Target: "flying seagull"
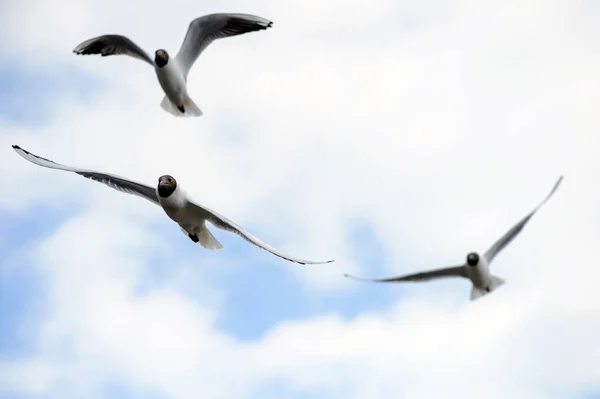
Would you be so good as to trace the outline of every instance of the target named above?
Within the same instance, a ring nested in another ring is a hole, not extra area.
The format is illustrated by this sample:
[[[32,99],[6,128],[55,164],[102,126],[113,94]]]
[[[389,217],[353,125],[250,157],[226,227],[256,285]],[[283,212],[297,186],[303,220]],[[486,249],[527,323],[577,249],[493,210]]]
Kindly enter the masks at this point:
[[[239,35],[253,31],[264,30],[272,26],[272,21],[253,15],[242,14],[216,13],[194,19],[190,24],[183,42],[176,56],[172,59],[166,50],[162,49],[156,50],[154,60],[143,50],[126,36],[112,34],[104,35],[84,41],[73,50],[74,53],[83,55],[92,54],[99,54],[103,56],[118,55],[127,55],[146,62],[154,67],[160,84],[166,95],[160,104],[163,109],[176,116],[183,116],[198,117],[203,113],[190,97],[187,91],[187,77],[192,66],[202,51],[216,39]]]
[[[210,250],[220,250],[224,248],[205,225],[207,221],[216,227],[236,234],[253,244],[283,259],[300,264],[320,264],[333,262],[333,260],[323,262],[304,260],[292,257],[282,253],[251,234],[229,219],[206,207],[198,204],[188,197],[185,192],[178,184],[174,177],[167,175],[159,177],[157,187],[153,188],[115,175],[90,170],[71,167],[59,164],[31,153],[13,144],[13,149],[21,156],[32,163],[49,168],[73,172],[82,176],[104,184],[116,190],[142,197],[161,207],[168,216],[179,225],[183,233],[194,242]]]
[[[396,277],[386,278],[365,278],[357,277],[345,274],[345,277],[351,278],[356,280],[372,282],[418,282],[441,278],[460,277],[469,279],[473,284],[470,299],[472,301],[493,291],[502,285],[506,281],[489,273],[489,267],[492,261],[498,253],[510,243],[521,231],[527,223],[541,206],[555,193],[564,176],[560,176],[552,189],[545,199],[518,223],[514,226],[503,236],[499,239],[481,256],[475,252],[469,253],[466,258],[466,264],[445,268],[436,269],[413,274]]]

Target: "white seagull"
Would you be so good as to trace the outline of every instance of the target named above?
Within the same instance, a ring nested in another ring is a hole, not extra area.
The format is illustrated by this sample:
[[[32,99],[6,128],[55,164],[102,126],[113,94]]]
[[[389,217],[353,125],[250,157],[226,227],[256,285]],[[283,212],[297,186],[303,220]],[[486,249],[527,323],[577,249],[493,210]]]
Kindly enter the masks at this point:
[[[320,264],[333,262],[333,260],[323,262],[304,260],[292,257],[282,253],[251,234],[229,219],[206,207],[198,204],[190,199],[172,176],[166,175],[159,177],[157,188],[153,188],[115,175],[61,165],[53,161],[40,157],[25,150],[14,144],[13,149],[21,156],[32,163],[49,168],[72,172],[104,184],[116,190],[142,197],[161,207],[169,217],[179,225],[183,233],[193,241],[210,250],[220,250],[224,248],[205,225],[207,221],[216,227],[236,234],[253,244],[281,258],[300,264]]]
[[[514,226],[503,236],[498,240],[481,256],[475,252],[469,253],[466,258],[466,264],[451,267],[432,270],[403,276],[387,278],[378,278],[374,279],[357,277],[345,274],[345,277],[351,278],[356,280],[374,282],[418,282],[441,278],[460,277],[469,279],[473,284],[470,299],[472,301],[493,291],[506,282],[500,278],[490,274],[489,267],[495,256],[504,248],[517,236],[539,208],[551,197],[561,183],[563,176],[560,176],[552,189],[545,199],[518,223]]]
[[[161,86],[166,95],[160,104],[163,109],[176,116],[201,116],[202,112],[187,93],[187,77],[192,66],[202,51],[216,39],[228,37],[269,28],[273,23],[266,19],[254,15],[242,14],[217,13],[204,16],[194,19],[190,24],[180,50],[174,58],[170,57],[165,49],[156,49],[154,62],[147,53],[127,37],[120,35],[109,34],[100,36],[84,41],[72,51],[77,54],[99,54],[103,56],[118,55],[128,55],[146,62],[153,66]]]

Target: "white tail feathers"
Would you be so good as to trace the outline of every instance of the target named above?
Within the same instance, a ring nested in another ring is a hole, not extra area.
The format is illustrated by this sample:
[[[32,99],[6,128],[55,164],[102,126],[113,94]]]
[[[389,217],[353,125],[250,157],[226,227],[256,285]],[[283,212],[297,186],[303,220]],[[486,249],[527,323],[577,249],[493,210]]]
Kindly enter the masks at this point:
[[[160,106],[166,111],[176,116],[183,116],[181,112],[174,106],[167,96],[165,96],[161,102]]]
[[[183,228],[180,230],[187,236],[198,244],[207,249],[212,250],[222,250],[223,248],[222,244],[218,241],[208,229],[206,225],[203,226],[196,229],[195,235],[191,235]]]
[[[477,299],[485,295],[490,293],[505,283],[503,279],[495,276],[491,276],[489,286],[483,289],[478,288],[474,286],[472,288],[470,300],[472,301]]]
[[[186,95],[183,105],[184,112],[182,113],[178,107],[174,104],[171,101],[166,95],[161,102],[160,106],[166,111],[175,116],[180,117],[200,117],[203,113],[190,97]]]
[[[199,239],[199,243],[205,248],[212,250],[222,250],[223,248],[222,244],[216,239],[205,225],[202,230],[196,233]]]

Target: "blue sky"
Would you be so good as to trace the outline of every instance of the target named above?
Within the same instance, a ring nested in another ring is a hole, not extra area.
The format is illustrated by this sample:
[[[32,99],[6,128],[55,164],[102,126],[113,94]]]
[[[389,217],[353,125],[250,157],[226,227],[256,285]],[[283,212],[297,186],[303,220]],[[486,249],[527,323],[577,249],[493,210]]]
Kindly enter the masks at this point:
[[[596,113],[599,61],[597,10],[592,5],[530,0],[491,5],[466,1],[405,3],[381,0],[366,11],[359,2],[256,2],[241,9],[275,20],[273,29],[213,43],[190,73],[190,91],[205,115],[194,120],[176,119],[159,108],[162,95],[150,69],[126,57],[76,57],[70,51],[80,40],[109,31],[127,33],[150,52],[154,46],[177,47],[190,14],[224,11],[182,0],[174,8],[157,2],[139,24],[124,23],[138,12],[135,4],[121,4],[120,14],[109,12],[116,4],[92,1],[24,4],[10,0],[0,31],[11,37],[0,63],[0,167],[5,171],[0,206],[0,399],[95,397],[182,399],[198,397],[271,398],[479,397],[483,390],[492,398],[597,398],[600,391],[600,352],[595,343],[599,331],[600,301],[595,288],[600,192],[591,182],[596,181],[599,118]],[[161,173],[173,174],[193,198],[230,218],[276,248],[302,258],[337,261],[327,265],[303,266],[283,261],[229,233],[211,229],[226,249],[214,253],[191,243],[158,207],[74,175],[30,165],[11,151],[11,143],[64,164],[122,175],[151,185]],[[482,251],[540,201],[560,173],[566,176],[562,187],[512,244],[496,258],[492,271],[508,283],[481,301],[469,302],[470,283],[454,279],[425,284],[364,284],[343,279],[344,272],[367,276],[387,276],[459,264],[470,250]],[[227,1],[219,6],[234,10],[241,5]],[[511,64],[498,62],[511,53]]]
[[[289,266],[266,254],[260,254],[261,262],[245,262],[244,259],[257,254],[258,250],[237,237],[217,230],[215,234],[228,249],[227,253],[201,251],[202,258],[198,259],[198,248],[190,244],[177,233],[177,228],[166,221],[160,225],[168,230],[164,236],[176,252],[181,251],[190,262],[209,263],[223,257],[233,259],[243,264],[233,277],[230,273],[221,274],[217,269],[208,271],[211,282],[219,291],[227,291],[225,307],[219,316],[218,327],[229,334],[241,340],[254,340],[279,321],[299,319],[329,312],[335,312],[345,317],[353,317],[363,311],[384,306],[400,294],[393,287],[364,285],[363,289],[344,295],[323,293],[315,297],[307,294],[300,283],[285,270]],[[3,271],[1,298],[2,308],[2,320],[8,320],[2,326],[2,353],[6,356],[21,356],[27,354],[28,343],[21,335],[19,326],[32,311],[42,312],[44,302],[43,285],[31,264],[20,258],[24,252],[32,250],[38,242],[55,232],[65,220],[81,212],[80,206],[75,206],[75,213],[45,206],[18,213],[3,212],[3,223],[0,229],[2,236],[2,257],[7,267]],[[359,263],[368,264],[373,273],[384,273],[384,268],[380,266],[384,259],[381,247],[374,232],[366,222],[349,223],[348,234],[351,240],[361,244],[361,249],[354,254]],[[14,80],[11,73],[4,80],[12,82],[7,96],[17,95],[16,104],[25,101],[19,96],[29,97],[31,88],[36,87],[36,92],[44,97],[40,90],[45,90],[58,80],[51,77],[42,79],[16,72]],[[141,293],[152,288],[153,283],[162,279],[169,273],[168,256],[151,263]],[[65,174],[64,179],[71,179],[73,187],[79,190],[93,183]],[[7,119],[14,124],[39,123],[28,119],[12,118],[8,114]],[[21,79],[29,81],[21,90],[16,84]],[[40,81],[34,87],[31,82],[32,78]],[[40,103],[41,114],[45,112],[42,101]],[[114,196],[123,195],[115,191]]]
[[[159,225],[168,229],[164,236],[175,251],[180,252],[191,262],[210,263],[224,257],[244,264],[233,277],[230,273],[219,273],[218,268],[206,272],[216,290],[227,292],[224,307],[218,317],[217,327],[237,339],[251,341],[260,337],[274,325],[283,320],[295,320],[333,312],[350,319],[365,310],[377,309],[398,298],[398,291],[394,287],[366,285],[353,293],[309,295],[298,281],[285,270],[288,266],[277,259],[261,253],[259,262],[245,262],[247,258],[257,255],[258,250],[237,237],[221,231],[214,233],[229,251],[212,253],[200,250],[178,235],[177,228],[166,221]],[[77,204],[70,212],[51,205],[33,207],[24,212],[3,211],[1,227],[3,267],[0,296],[2,325],[0,346],[3,359],[17,359],[31,354],[32,337],[23,332],[25,324],[29,330],[39,328],[45,312],[44,282],[31,263],[29,251],[35,251],[36,244],[55,232],[65,220],[82,212],[81,206]],[[12,125],[37,126],[49,122],[51,108],[48,104],[52,96],[59,96],[67,77],[81,82],[89,77],[73,72],[48,75],[41,75],[16,66],[3,72],[0,87],[2,93],[3,119]],[[380,265],[384,260],[381,245],[367,221],[350,222],[347,233],[350,240],[361,244],[360,250],[353,254],[359,263],[369,265],[373,272],[383,273],[385,269]],[[140,295],[150,290],[170,272],[167,256],[151,263],[140,288]],[[64,175],[75,190],[82,190],[95,183]],[[84,95],[90,96],[102,86],[86,83]],[[224,137],[232,129],[224,125]],[[39,173],[53,173],[42,169]],[[117,386],[109,390],[121,391]],[[83,88],[77,95],[84,96]],[[114,196],[123,195],[115,191]]]
[[[53,232],[65,218],[69,217],[68,213],[59,212],[44,206],[22,212],[16,212],[5,209],[0,210],[2,221],[0,227],[2,267],[0,273],[0,342],[0,351],[3,359],[15,359],[32,354],[35,350],[31,341],[33,337],[23,331],[26,326],[38,328],[44,314],[44,285],[32,266],[30,260],[30,251],[34,250],[37,242]],[[0,106],[2,119],[11,124],[38,126],[48,121],[50,110],[48,100],[53,92],[61,89],[60,80],[63,76],[45,76],[14,65],[9,68],[3,67],[0,82]]]

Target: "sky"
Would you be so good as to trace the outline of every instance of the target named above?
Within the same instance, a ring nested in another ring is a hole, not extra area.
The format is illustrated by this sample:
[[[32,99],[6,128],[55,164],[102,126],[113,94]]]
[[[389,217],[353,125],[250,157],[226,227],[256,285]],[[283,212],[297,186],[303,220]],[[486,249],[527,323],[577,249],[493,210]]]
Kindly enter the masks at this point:
[[[0,9],[0,147],[0,399],[42,399],[343,398],[600,398],[600,275],[595,252],[600,241],[599,132],[600,68],[600,6],[593,1],[533,0],[316,1],[312,0],[191,1],[3,0]],[[162,92],[152,69],[129,57],[74,56],[72,49],[83,40],[105,33],[125,34],[151,54],[159,47],[176,52],[192,18],[215,12],[252,13],[275,22],[268,30],[215,41],[202,54],[189,74],[188,89],[204,116],[178,119],[159,108]],[[60,163],[120,175],[153,186],[161,174],[172,174],[193,199],[230,218],[276,248],[297,257],[336,262],[309,266],[288,263],[223,230],[211,229],[225,250],[212,252],[190,242],[157,206],[73,174],[41,168],[20,158],[11,148],[13,144]],[[471,303],[469,281],[450,279],[423,284],[365,284],[343,278],[345,273],[377,278],[461,264],[469,251],[484,251],[544,198],[560,175],[565,177],[558,191],[493,263],[490,271],[507,282],[497,291]]]

